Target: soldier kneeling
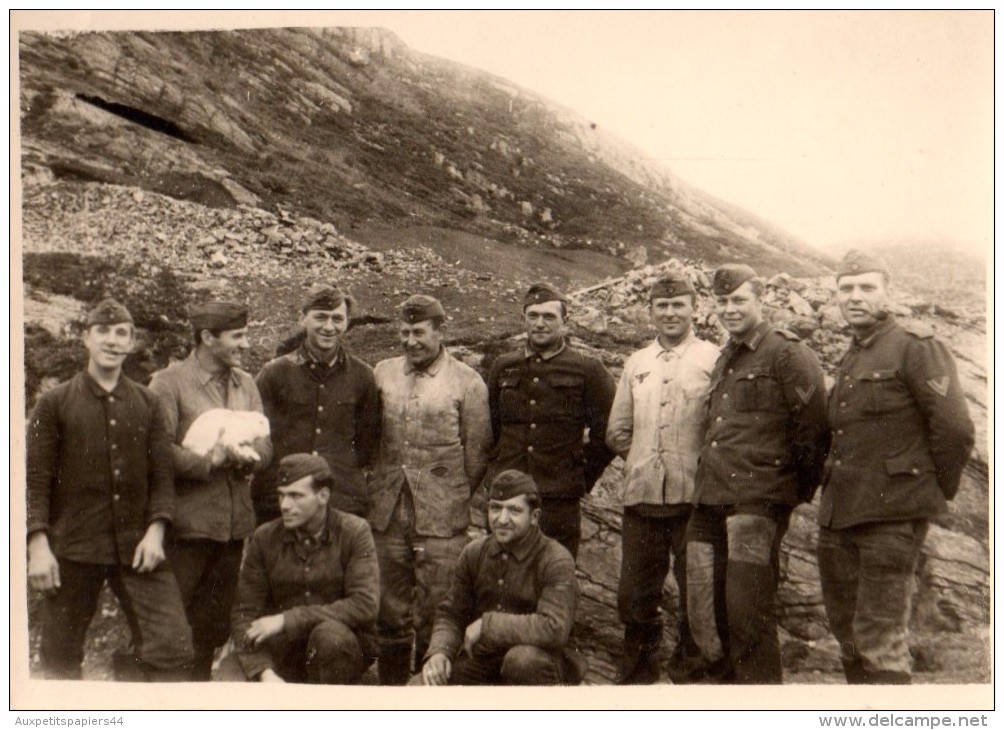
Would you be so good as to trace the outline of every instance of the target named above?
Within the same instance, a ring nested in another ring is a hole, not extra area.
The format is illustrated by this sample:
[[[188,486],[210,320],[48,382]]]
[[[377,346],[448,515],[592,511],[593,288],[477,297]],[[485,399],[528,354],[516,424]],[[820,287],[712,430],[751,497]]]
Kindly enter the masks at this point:
[[[232,617],[232,639],[236,650],[221,662],[218,679],[225,681],[273,681],[321,684],[352,684],[372,665],[376,650],[375,624],[378,610],[379,570],[372,534],[366,520],[329,507],[334,477],[322,456],[295,453],[282,459],[277,470],[277,488],[281,517],[259,527],[252,538],[240,572],[239,595]]]

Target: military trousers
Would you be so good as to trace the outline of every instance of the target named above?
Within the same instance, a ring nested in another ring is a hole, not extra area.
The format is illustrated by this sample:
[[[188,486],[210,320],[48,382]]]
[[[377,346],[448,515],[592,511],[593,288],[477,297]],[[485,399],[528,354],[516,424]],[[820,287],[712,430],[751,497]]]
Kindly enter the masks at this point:
[[[818,546],[818,559],[823,596],[828,622],[841,648],[841,657],[848,683],[910,683],[912,664],[907,640],[908,627],[917,563],[928,528],[927,519],[864,524],[837,530],[820,527]]]
[[[462,652],[453,660],[448,684],[466,686],[526,685],[534,686],[551,686],[566,683],[577,683],[574,670],[567,669],[566,660],[560,652],[549,651],[532,645],[517,645],[503,651],[484,654],[476,654],[472,657]],[[408,684],[414,686],[423,684],[422,673],[417,673]]]
[[[436,610],[445,597],[450,585],[453,570],[468,539],[466,533],[446,538],[418,535],[414,527],[414,510],[409,491],[403,490],[387,528],[384,532],[374,531],[374,539],[380,568],[381,590],[378,630],[382,654],[388,647],[415,644],[416,661],[420,666],[430,640]]]
[[[149,573],[138,573],[128,566],[85,563],[58,559],[61,587],[44,597],[42,613],[41,662],[48,677],[58,679],[80,679],[86,633],[96,611],[102,586],[107,581],[120,604],[129,624],[140,662],[148,679],[159,681],[187,681],[193,656],[192,637],[175,577],[165,563]]]
[[[556,540],[566,548],[576,560],[581,536],[581,506],[579,498],[557,498],[545,496],[541,499],[541,515],[539,524],[542,532],[547,536]]]
[[[705,661],[723,668],[718,674],[719,680],[745,684],[779,684],[783,680],[776,614],[776,596],[779,578],[780,544],[787,529],[792,507],[786,505],[761,503],[736,505],[697,505],[687,526],[687,594],[690,628]]]
[[[306,636],[292,641],[283,632],[267,641],[267,648],[274,661],[273,669],[285,682],[317,684],[355,684],[372,662],[372,657],[366,655],[358,636],[345,624],[334,619],[320,622]],[[222,660],[216,677],[217,681],[250,681],[254,679],[246,676],[236,653],[230,653]]]
[[[215,650],[225,644],[230,634],[231,609],[235,598],[244,542],[237,540],[222,542],[206,539],[170,540],[166,546],[167,555],[179,586],[190,626],[195,650],[195,662],[192,679],[196,681],[209,681]]]

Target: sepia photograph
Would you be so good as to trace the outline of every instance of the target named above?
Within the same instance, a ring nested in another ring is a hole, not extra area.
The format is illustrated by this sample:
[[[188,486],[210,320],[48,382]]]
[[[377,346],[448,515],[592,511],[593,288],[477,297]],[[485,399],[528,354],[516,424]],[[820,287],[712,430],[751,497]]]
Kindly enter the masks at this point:
[[[11,107],[11,710],[627,709],[816,711],[940,711],[992,710],[994,675],[991,536],[993,317],[988,279],[994,236],[994,11],[11,11]]]

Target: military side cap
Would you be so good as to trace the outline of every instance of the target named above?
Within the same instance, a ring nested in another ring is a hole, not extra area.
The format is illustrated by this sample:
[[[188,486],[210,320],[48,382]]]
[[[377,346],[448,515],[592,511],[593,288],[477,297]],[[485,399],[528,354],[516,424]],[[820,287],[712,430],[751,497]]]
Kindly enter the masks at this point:
[[[350,313],[352,306],[352,298],[344,293],[336,286],[325,284],[315,284],[308,289],[301,308],[304,313],[310,310],[321,310],[328,311],[336,309],[345,302]]]
[[[432,296],[417,294],[408,298],[401,307],[401,317],[403,321],[412,324],[438,318],[445,319],[446,314],[440,302]]]
[[[715,295],[725,295],[730,294],[744,283],[757,277],[757,275],[753,268],[744,264],[729,264],[719,267],[715,272],[713,282],[713,290]]]
[[[517,470],[511,469],[499,473],[493,480],[489,492],[489,500],[505,501],[524,494],[539,494],[535,481],[531,476]]]
[[[238,330],[247,326],[248,318],[248,310],[246,306],[238,303],[222,301],[215,301],[197,305],[191,309],[190,318],[193,327],[199,330],[205,329],[219,331]]]
[[[86,326],[88,327],[99,324],[104,325],[123,323],[135,323],[129,311],[120,303],[112,298],[106,298],[100,302],[92,309],[87,313]]]
[[[277,471],[277,486],[286,486],[308,476],[313,477],[315,486],[330,486],[333,482],[333,475],[325,459],[318,455],[303,453],[298,453],[285,456],[280,462]]]
[[[541,304],[552,301],[567,302],[565,296],[557,289],[553,286],[545,282],[539,282],[531,285],[528,289],[525,295],[523,304],[524,308],[531,305]]]
[[[696,294],[696,290],[688,276],[679,274],[668,274],[660,278],[652,284],[649,293],[649,301],[659,298],[672,298],[689,294]]]
[[[882,257],[855,249],[847,252],[838,266],[836,275],[838,279],[843,276],[879,272],[887,276],[889,275],[888,268]]]

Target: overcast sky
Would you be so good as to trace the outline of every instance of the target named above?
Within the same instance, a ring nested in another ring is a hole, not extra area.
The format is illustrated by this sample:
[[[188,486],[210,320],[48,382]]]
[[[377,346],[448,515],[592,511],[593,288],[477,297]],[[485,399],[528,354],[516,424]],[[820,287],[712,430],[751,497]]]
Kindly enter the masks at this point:
[[[973,247],[991,245],[993,229],[993,14],[964,12],[543,12],[481,12],[388,15],[384,23],[414,48],[486,69],[571,107],[645,151],[687,181],[765,217],[819,248],[851,240],[893,237],[950,238]]]
[[[212,26],[381,25],[394,31],[412,48],[485,69],[570,107],[639,148],[685,180],[773,222],[821,249],[848,241],[893,238],[950,239],[970,247],[991,248],[993,232],[993,12],[903,12],[431,11],[340,11],[314,15],[290,12],[241,11]],[[162,15],[159,27],[207,24],[204,15],[172,12]],[[78,14],[85,21],[101,13]]]

